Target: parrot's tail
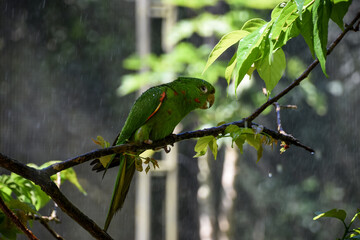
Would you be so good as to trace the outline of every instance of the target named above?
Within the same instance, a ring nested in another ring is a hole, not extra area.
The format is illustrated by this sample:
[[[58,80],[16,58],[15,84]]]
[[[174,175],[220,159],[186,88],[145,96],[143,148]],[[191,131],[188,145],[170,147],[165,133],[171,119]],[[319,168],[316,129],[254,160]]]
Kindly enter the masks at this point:
[[[115,213],[122,208],[124,202],[130,186],[135,170],[135,165],[134,160],[133,158],[129,156],[124,156],[120,161],[120,165],[113,193],[111,202],[106,221],[104,227],[104,229],[106,232],[112,219]]]

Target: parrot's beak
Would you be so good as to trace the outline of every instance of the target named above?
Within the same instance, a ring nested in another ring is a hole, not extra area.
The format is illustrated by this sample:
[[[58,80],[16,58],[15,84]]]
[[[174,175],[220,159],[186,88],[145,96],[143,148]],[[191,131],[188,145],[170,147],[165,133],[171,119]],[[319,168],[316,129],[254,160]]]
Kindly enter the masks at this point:
[[[203,106],[202,105],[201,109],[206,109],[210,108],[213,104],[215,100],[215,96],[214,94],[210,94],[209,96],[208,94],[207,100]]]

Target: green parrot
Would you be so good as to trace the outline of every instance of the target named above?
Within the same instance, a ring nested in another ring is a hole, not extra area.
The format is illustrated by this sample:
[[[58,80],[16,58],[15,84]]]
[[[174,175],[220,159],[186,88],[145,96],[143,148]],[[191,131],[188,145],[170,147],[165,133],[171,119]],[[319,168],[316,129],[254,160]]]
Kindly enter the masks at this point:
[[[120,133],[114,142],[113,146],[128,143],[134,143],[139,144],[144,142],[150,144],[156,140],[162,139],[171,134],[176,126],[188,113],[197,108],[206,109],[213,105],[215,98],[215,88],[209,83],[201,79],[185,77],[180,77],[174,81],[153,87],[144,92],[135,102]],[[112,156],[110,161],[105,168],[97,159],[92,170],[101,171],[114,166],[119,165],[119,169],[114,189],[110,206],[104,228],[106,232],[115,212],[122,208],[126,196],[135,171],[134,155],[139,155],[141,152],[129,154],[117,154]]]

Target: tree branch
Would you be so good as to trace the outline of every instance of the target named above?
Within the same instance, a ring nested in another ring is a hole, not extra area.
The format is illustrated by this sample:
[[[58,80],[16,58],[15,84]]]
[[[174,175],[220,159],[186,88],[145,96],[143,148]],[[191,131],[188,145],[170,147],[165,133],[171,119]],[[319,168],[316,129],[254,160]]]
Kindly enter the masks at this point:
[[[248,117],[246,119],[247,122],[251,122],[256,118],[269,106],[276,102],[294,88],[300,84],[300,82],[304,80],[315,67],[319,64],[319,60],[315,59],[301,75],[296,79],[286,88],[273,98],[269,98],[267,102],[266,102],[257,109]],[[337,45],[350,30],[358,31],[353,27],[360,18],[360,12],[358,12],[356,16],[354,18],[349,25],[347,25],[343,32],[335,39],[327,49],[327,55],[329,55]]]
[[[49,175],[40,170],[35,169],[28,166],[14,159],[12,159],[0,153],[0,166],[23,177],[32,181],[36,184],[39,185],[44,192],[53,199],[62,210],[73,219],[86,230],[94,237],[98,239],[112,239],[109,235],[98,226],[94,221],[89,218],[84,214],[65,197],[56,185],[51,179]]]
[[[22,231],[24,232],[24,233],[29,239],[34,240],[38,240],[38,239],[32,232],[32,231],[27,228],[20,220],[7,206],[3,200],[1,196],[0,197],[0,208],[5,215]]]
[[[155,141],[151,144],[146,144],[144,143],[139,145],[133,144],[124,144],[96,150],[84,154],[49,166],[41,170],[45,174],[50,176],[58,172],[66,169],[83,163],[93,159],[99,158],[106,155],[110,155],[116,153],[129,152],[133,152],[143,150],[152,149],[156,149],[164,147],[168,145],[172,145],[177,142],[189,139],[202,137],[211,135],[216,136],[223,134],[227,126],[232,125],[236,125],[243,128],[246,127],[259,127],[260,125],[255,123],[251,123],[246,125],[244,120],[238,121],[224,124],[216,127],[208,128],[200,130],[186,132],[175,135],[171,135],[165,138],[158,141]],[[308,151],[312,153],[315,151],[313,149],[303,144],[298,140],[291,135],[283,134],[277,132],[264,127],[263,132],[275,139],[283,141],[290,145],[291,144],[303,148]]]

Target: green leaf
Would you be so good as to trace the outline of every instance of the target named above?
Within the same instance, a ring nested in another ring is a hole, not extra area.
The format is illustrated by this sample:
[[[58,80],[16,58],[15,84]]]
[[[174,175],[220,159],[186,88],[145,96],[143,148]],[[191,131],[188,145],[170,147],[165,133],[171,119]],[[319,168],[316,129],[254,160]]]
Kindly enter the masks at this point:
[[[344,210],[340,209],[332,209],[332,210],[325,212],[317,212],[316,215],[318,215],[314,217],[313,220],[318,220],[319,218],[326,217],[335,218],[341,220],[343,223],[345,220],[346,216],[346,212]]]
[[[236,55],[237,57],[236,53],[235,53],[229,62],[228,65],[225,70],[225,78],[227,81],[228,85],[230,84],[234,68],[235,68],[237,60],[236,62]]]
[[[297,6],[298,11],[300,19],[301,21],[302,17],[302,11],[304,4],[305,0],[295,0],[295,2]]]
[[[85,190],[83,188],[78,181],[76,173],[73,169],[74,168],[69,168],[60,172],[61,182],[61,183],[67,180],[75,186],[79,191],[85,195],[87,194]],[[39,167],[36,165],[32,163],[31,163],[27,165],[38,169],[40,169],[45,168],[51,165],[62,161],[54,160],[52,161],[50,161],[43,164]],[[55,174],[50,178],[54,181],[57,179],[57,175]],[[106,146],[106,142],[107,141],[102,142],[105,144],[104,146]]]
[[[236,65],[234,69],[235,85],[235,91],[247,72],[258,57],[260,51],[259,47],[261,43],[264,36],[264,32],[266,32],[267,24],[264,25],[264,26],[255,31],[248,35],[240,41],[237,50]]]
[[[233,31],[223,36],[211,52],[208,58],[208,60],[204,69],[203,74],[211,64],[225,51],[230,47],[239,41],[244,37],[249,34],[249,32],[244,30],[236,30],[238,31]]]
[[[288,20],[290,24],[291,25],[286,26],[285,31],[281,32],[278,39],[277,40],[274,45],[274,48],[272,49],[276,50],[280,48],[286,44],[289,40],[299,35],[300,33],[300,31],[298,27],[299,18],[292,15]]]
[[[286,66],[286,62],[285,55],[282,49],[280,47],[273,55],[271,59],[271,62],[269,64],[268,57],[267,55],[255,63],[255,65],[260,76],[264,81],[267,89],[270,93],[277,84],[281,78],[285,70]]]
[[[31,213],[35,214],[37,213],[33,205],[29,203],[20,201],[21,200],[16,199],[12,199],[11,201],[7,203],[7,205],[10,209],[15,210],[20,210],[26,213]]]
[[[322,70],[326,77],[328,77],[326,70],[326,57],[327,51],[328,29],[328,23],[330,18],[331,10],[331,4],[330,0],[318,0],[314,2],[312,13],[312,18],[314,29],[313,27],[314,43],[314,47],[315,53],[320,63]]]
[[[302,16],[303,16],[302,21],[298,23],[298,27],[300,31],[300,32],[308,46],[310,51],[312,55],[315,59],[314,40],[312,18],[311,12],[308,10],[304,12]]]
[[[249,132],[246,136],[246,142],[251,146],[257,151],[257,162],[261,159],[263,151],[262,142],[262,141],[258,134],[254,134],[254,133],[252,129],[248,129],[252,132]]]
[[[296,5],[289,1],[286,5],[282,10],[279,15],[274,22],[272,26],[271,30],[269,34],[269,38],[272,40],[276,40],[278,39],[281,32],[284,31],[284,28],[286,24],[289,25],[289,23],[287,23],[287,21],[290,17],[292,15],[295,13],[296,13]],[[295,17],[298,17],[296,14]]]
[[[352,224],[356,219],[357,218],[360,216],[360,212],[357,212],[354,216],[351,221]]]
[[[214,136],[207,136],[199,138],[196,144],[194,149],[197,154],[193,157],[197,157],[202,156],[206,154],[207,147],[209,144],[214,138]]]
[[[215,137],[213,137],[213,140],[209,143],[209,147],[213,154],[215,161],[217,157],[218,147],[217,142]]]
[[[235,132],[240,130],[240,127],[237,126],[232,124],[232,125],[227,126],[224,132],[224,134],[233,134]]]
[[[251,19],[246,22],[241,29],[242,30],[246,31],[250,33],[251,33],[257,30],[265,24],[267,23],[266,21],[260,18],[253,18],[255,19]]]
[[[248,135],[253,136],[254,134],[253,130],[248,128],[241,128],[235,125],[230,125],[225,129],[224,134],[229,134],[233,141],[234,144],[234,141],[242,154],[243,152],[243,146],[248,136]]]
[[[285,2],[282,2],[278,4],[272,11],[271,15],[271,19],[276,19],[280,14],[283,9],[283,8],[287,5],[283,3]]]
[[[246,140],[245,136],[241,136],[237,138],[234,140],[234,141],[237,146],[239,149],[241,154],[243,154],[243,145],[245,144],[245,140]]]
[[[344,26],[343,19],[348,10],[349,7],[352,2],[352,0],[332,0],[333,4],[331,11],[331,14],[330,18],[339,26],[341,30],[344,30]]]
[[[72,169],[74,168],[69,168],[67,169],[62,171],[61,174],[61,179],[63,180],[67,180],[75,186],[79,191],[85,195],[87,195],[86,191],[83,188],[80,184],[77,177],[76,172]],[[52,178],[56,176],[54,174]]]

